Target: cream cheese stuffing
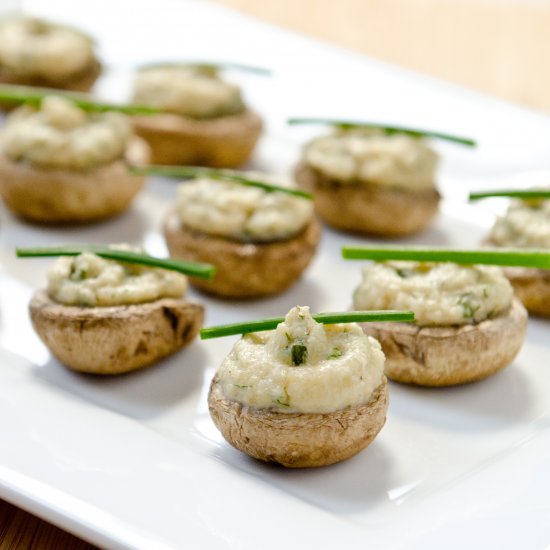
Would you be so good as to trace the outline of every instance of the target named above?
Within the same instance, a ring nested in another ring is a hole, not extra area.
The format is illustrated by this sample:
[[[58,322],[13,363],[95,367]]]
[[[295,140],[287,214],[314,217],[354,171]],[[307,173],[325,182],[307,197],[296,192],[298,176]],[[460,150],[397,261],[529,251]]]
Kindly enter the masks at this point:
[[[510,205],[505,215],[497,219],[491,231],[490,238],[491,242],[499,246],[507,247],[534,248],[550,248],[550,200],[532,200],[528,201],[514,200]]]
[[[51,299],[58,303],[68,305],[93,307],[100,306],[117,306],[144,303],[167,297],[181,298],[187,289],[187,277],[172,271],[135,264],[123,263],[102,258],[87,252],[76,256],[60,257],[48,271],[48,293]]]
[[[287,315],[284,322],[278,325],[276,330],[245,335],[234,347],[222,364],[217,375],[224,397],[251,407],[273,409],[279,412],[326,413],[366,404],[375,390],[383,382],[384,355],[378,342],[374,339],[365,335],[357,324],[322,325],[313,319],[307,307],[294,307]]]
[[[182,224],[192,230],[245,242],[264,242],[287,239],[301,232],[312,219],[313,211],[312,201],[285,193],[266,191],[260,188],[247,186],[232,182],[201,178],[180,185],[176,208]],[[285,182],[274,181],[264,176],[249,174],[255,179],[280,185],[291,185]]]
[[[92,40],[84,34],[71,28],[60,25],[56,25],[36,18],[16,18],[7,20],[0,25],[0,68],[22,78],[42,78],[53,81],[61,81],[78,75],[88,69],[95,62]]]
[[[304,156],[306,164],[322,173],[329,178],[344,184],[368,183],[408,190],[429,190],[435,188],[435,174],[438,159],[437,155],[423,140],[402,134],[388,135],[376,130],[339,131],[331,135],[316,139],[306,146]]]
[[[153,67],[144,69],[139,72],[135,83],[134,102],[141,104],[145,104],[160,108],[168,112],[186,117],[200,119],[206,119],[238,114],[245,110],[239,87],[222,80],[215,68],[187,65]]]
[[[129,123],[124,115],[113,112],[87,114],[68,99],[57,96],[47,96],[41,103],[40,108],[22,107],[11,114],[1,135],[1,145],[3,154],[14,162],[25,162],[38,167],[48,169],[61,169],[84,170],[107,164],[123,157],[131,135]]]
[[[394,309],[401,310],[413,310],[416,324],[423,326],[462,325],[481,322],[507,312],[511,306],[513,295],[513,289],[500,268],[492,266],[466,266],[448,263],[386,262],[371,264],[364,268],[362,281],[354,294],[354,309],[361,310]]]

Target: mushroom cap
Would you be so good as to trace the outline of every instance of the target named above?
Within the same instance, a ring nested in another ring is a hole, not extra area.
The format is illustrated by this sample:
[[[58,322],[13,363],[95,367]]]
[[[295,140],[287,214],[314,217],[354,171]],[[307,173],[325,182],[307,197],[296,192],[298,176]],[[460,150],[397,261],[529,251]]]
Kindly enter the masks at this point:
[[[540,316],[550,316],[550,270],[520,267],[507,267],[502,270],[513,286],[516,295],[523,303],[529,313]]]
[[[0,193],[9,209],[19,216],[35,222],[46,223],[87,223],[116,215],[128,208],[133,198],[141,189],[145,180],[144,176],[131,174],[128,170],[126,160],[133,164],[142,164],[148,162],[149,152],[147,144],[139,138],[133,138],[127,148],[126,159],[122,159],[88,170],[79,171],[67,169],[41,169],[26,163],[15,162],[0,154]]]
[[[170,113],[164,113],[147,116],[133,116],[132,121],[135,133],[147,141],[151,148],[151,163],[163,165],[195,165],[219,168],[234,168],[242,165],[248,160],[261,133],[262,127],[262,119],[250,109],[238,114],[203,120],[197,120]]]
[[[286,240],[261,243],[244,243],[195,231],[183,226],[176,212],[171,210],[165,220],[164,233],[171,257],[213,264],[217,270],[214,279],[210,281],[189,277],[190,282],[197,288],[216,295],[233,298],[250,298],[279,293],[289,287],[297,280],[313,258],[320,238],[320,226],[313,217],[306,227],[297,235]]]
[[[196,336],[202,325],[204,317],[204,306],[176,298],[164,298],[140,304],[106,307],[82,307],[65,305],[54,302],[48,295],[46,290],[38,290],[33,296],[29,305],[31,320],[36,331],[44,343],[61,363],[76,371],[98,374],[119,374],[141,368],[175,352],[187,344]]]
[[[284,413],[269,409],[261,409],[250,407],[224,397],[216,376],[212,382],[208,398],[209,410],[215,424],[229,443],[236,448],[257,459],[267,462],[275,462],[290,468],[299,468],[325,466],[350,458],[368,446],[384,425],[388,403],[386,377],[374,391],[367,404],[357,406],[329,413]]]
[[[102,71],[102,67],[99,61],[95,59],[89,65],[71,76],[60,81],[48,78],[38,77],[26,78],[11,73],[4,67],[0,67],[0,83],[7,84],[30,86],[46,87],[70,91],[83,92],[89,91],[92,87]],[[12,109],[15,105],[6,103],[5,105],[0,103],[0,107],[4,107],[8,110]]]
[[[527,322],[527,312],[519,300],[514,299],[509,310],[502,315],[474,325],[423,327],[414,324],[386,322],[361,323],[364,332],[380,341],[386,358],[385,373],[393,381],[424,386],[443,386],[467,383],[485,378],[502,369],[512,362],[521,348],[525,337]]]
[[[351,184],[343,184],[331,179],[304,163],[299,163],[295,171],[295,177],[299,186],[313,193],[315,209],[320,218],[335,229],[356,233],[362,233],[390,237],[396,237],[418,233],[427,227],[437,212],[440,196],[436,189],[428,190],[412,191],[384,186],[374,183],[363,182],[357,185]]]

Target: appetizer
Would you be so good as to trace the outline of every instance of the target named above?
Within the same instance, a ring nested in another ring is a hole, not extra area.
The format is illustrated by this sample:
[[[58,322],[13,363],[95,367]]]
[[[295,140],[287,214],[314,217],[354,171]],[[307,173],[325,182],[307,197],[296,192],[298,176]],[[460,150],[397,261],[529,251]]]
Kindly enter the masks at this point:
[[[137,134],[145,139],[152,148],[152,164],[185,165],[196,165],[226,168],[238,167],[248,160],[261,132],[262,122],[259,116],[246,107],[238,87],[223,80],[219,73],[219,65],[183,63],[148,66],[139,71],[135,84],[134,102],[160,107],[164,112],[153,117],[133,116],[134,128]]]
[[[472,140],[430,132],[370,124],[312,119],[290,119],[290,124],[323,123],[334,125],[335,129],[333,134],[315,139],[305,146],[303,156],[296,169],[296,179],[300,186],[313,192],[316,212],[327,223],[337,229],[386,237],[396,237],[420,232],[428,226],[438,209],[440,197],[436,187],[435,174],[439,156],[425,143],[424,136],[451,140],[470,145]]]
[[[410,312],[357,312],[351,314],[321,314],[312,318],[308,307],[295,307],[283,318],[237,326],[245,334],[235,345],[218,370],[211,384],[208,400],[210,413],[215,424],[229,444],[259,460],[278,463],[293,468],[325,466],[347,459],[362,450],[373,440],[384,424],[387,410],[387,383],[384,374],[384,355],[377,340],[365,335],[359,326],[348,321],[374,319],[381,313],[383,318],[412,319]],[[217,336],[215,327],[201,331],[202,338]],[[218,335],[231,334],[223,326]],[[276,329],[266,332],[250,332],[269,328]]]
[[[466,383],[482,379],[506,367],[515,357],[521,348],[526,332],[527,314],[522,304],[514,295],[510,284],[499,267],[477,264],[528,265],[533,262],[550,264],[550,254],[536,257],[510,251],[479,251],[346,248],[342,251],[345,258],[379,260],[363,268],[362,282],[353,295],[354,309],[407,308],[415,313],[414,325],[395,323],[376,323],[363,325],[365,332],[379,340],[386,355],[386,375],[395,381],[425,386],[442,386]]]
[[[128,121],[124,114],[112,111],[128,108],[77,100],[70,96],[47,95],[44,91],[27,95],[19,87],[0,86],[0,98],[22,103],[29,97],[33,104],[25,104],[10,114],[0,134],[0,194],[8,207],[17,215],[32,221],[44,223],[85,222],[95,221],[118,214],[127,209],[134,197],[143,186],[144,178],[127,172],[126,162],[141,163],[148,162],[149,154],[147,143],[133,135]]]
[[[232,298],[250,298],[279,293],[293,284],[300,276],[314,256],[320,236],[320,228],[313,215],[313,207],[309,194],[292,187],[289,182],[282,182],[261,174],[189,167],[136,167],[131,170],[139,174],[150,173],[196,177],[183,183],[179,187],[175,208],[168,213],[164,223],[164,233],[171,257],[214,264],[217,269],[215,278],[210,281],[191,278],[191,283],[197,288],[220,296]]]
[[[32,323],[40,338],[58,360],[72,370],[96,374],[120,374],[144,367],[179,350],[194,338],[203,324],[204,306],[186,301],[183,296],[187,288],[187,279],[181,272],[192,273],[201,276],[211,276],[212,266],[186,264],[156,259],[121,246],[114,248],[89,247],[85,248],[18,249],[19,257],[61,255],[49,270],[47,288],[35,292],[29,306]]]
[[[86,35],[78,30],[32,17],[5,18],[0,24],[0,82],[5,83],[47,87],[79,91],[87,91],[91,88],[101,71],[101,67],[95,55],[93,41]]]
[[[495,196],[502,196],[515,197],[504,216],[498,217],[485,244],[500,247],[510,247],[538,249],[550,249],[550,191],[538,190],[529,190],[517,191],[509,190],[474,193],[470,195],[471,200]],[[542,316],[550,316],[550,270],[546,269],[523,267],[504,267],[504,272],[510,281],[516,294],[530,313]]]

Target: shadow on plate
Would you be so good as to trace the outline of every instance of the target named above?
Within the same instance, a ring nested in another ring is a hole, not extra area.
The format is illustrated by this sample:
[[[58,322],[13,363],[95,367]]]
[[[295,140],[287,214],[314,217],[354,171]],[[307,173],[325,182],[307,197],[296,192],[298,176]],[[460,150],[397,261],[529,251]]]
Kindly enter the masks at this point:
[[[447,246],[451,243],[448,228],[440,226],[436,223],[437,217],[433,224],[424,231],[418,234],[408,236],[394,237],[382,237],[368,234],[348,232],[331,227],[323,224],[324,235],[328,240],[337,242],[337,248],[343,244],[357,246],[372,246],[376,245],[387,246],[394,246],[398,243],[401,245],[414,245]]]
[[[297,305],[306,305],[310,306],[313,312],[317,312],[323,303],[323,299],[326,299],[324,290],[316,280],[306,275],[299,280],[290,288],[281,294],[270,296],[264,298],[238,299],[231,299],[218,297],[194,288],[190,296],[196,296],[199,301],[202,299],[207,298],[212,304],[221,308],[233,310],[238,309],[241,318],[255,319],[262,315],[269,316],[283,316],[293,307]],[[243,317],[242,312],[249,310],[251,314]]]
[[[375,440],[369,447],[348,460],[326,467],[303,469],[288,469],[276,464],[264,463],[251,458],[225,443],[216,448],[216,457],[228,466],[236,468],[313,505],[337,514],[351,515],[380,505],[381,501],[389,502],[388,493],[391,481],[392,457],[379,440]]]
[[[29,246],[40,246],[63,243],[100,243],[120,242],[139,243],[143,234],[147,228],[146,214],[134,204],[125,212],[115,217],[93,223],[81,224],[35,224],[15,217],[4,208],[4,216],[8,218],[9,223],[5,223],[2,239],[4,245],[11,248],[24,245]]]
[[[532,343],[546,347],[548,346],[549,340],[550,318],[546,319],[541,317],[534,317],[534,318],[530,316],[529,320],[528,327],[527,339]]]
[[[180,352],[147,368],[131,373],[110,377],[77,373],[66,368],[53,358],[41,367],[36,367],[35,374],[43,380],[82,398],[96,405],[137,420],[151,420],[191,395],[196,394],[203,383],[203,375],[207,360],[205,350],[195,343]]]
[[[484,380],[459,386],[442,388],[424,388],[395,383],[391,383],[390,392],[390,413],[417,422],[442,429],[459,432],[478,432],[510,429],[514,424],[522,424],[535,419],[536,413],[531,412],[533,398],[527,378],[519,363],[515,362],[504,370]]]

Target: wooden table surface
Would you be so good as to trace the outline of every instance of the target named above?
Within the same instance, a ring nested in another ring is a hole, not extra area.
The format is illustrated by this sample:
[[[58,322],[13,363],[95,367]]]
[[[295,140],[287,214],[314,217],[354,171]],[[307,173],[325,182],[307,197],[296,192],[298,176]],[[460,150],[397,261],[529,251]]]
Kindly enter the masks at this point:
[[[315,36],[415,70],[443,78],[536,108],[550,111],[550,73],[544,65],[550,54],[550,1],[538,0],[389,0],[341,0],[334,2],[311,0],[276,0],[217,0],[222,3],[289,28]],[[87,550],[95,547],[5,502],[0,500],[0,550],[38,549],[42,550],[67,549]]]

